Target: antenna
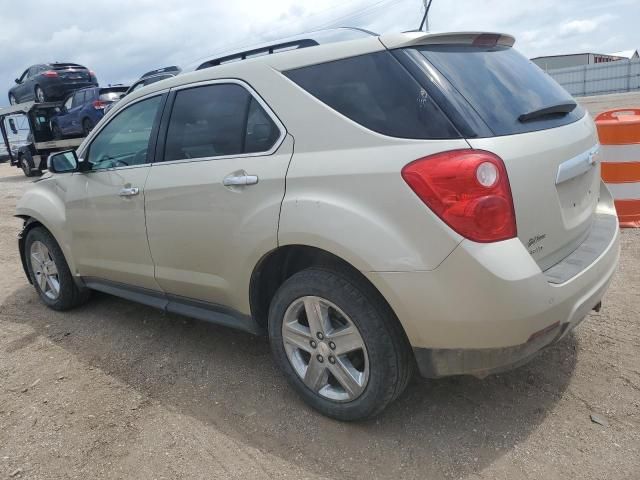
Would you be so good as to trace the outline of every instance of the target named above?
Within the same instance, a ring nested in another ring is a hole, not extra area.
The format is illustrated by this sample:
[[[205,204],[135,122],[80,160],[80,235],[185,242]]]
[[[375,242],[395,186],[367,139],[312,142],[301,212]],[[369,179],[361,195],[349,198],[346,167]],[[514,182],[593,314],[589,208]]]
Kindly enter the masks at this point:
[[[425,12],[419,27],[418,30],[422,30],[424,25],[425,31],[429,31],[428,18],[429,11],[433,0],[423,0],[425,11]]]

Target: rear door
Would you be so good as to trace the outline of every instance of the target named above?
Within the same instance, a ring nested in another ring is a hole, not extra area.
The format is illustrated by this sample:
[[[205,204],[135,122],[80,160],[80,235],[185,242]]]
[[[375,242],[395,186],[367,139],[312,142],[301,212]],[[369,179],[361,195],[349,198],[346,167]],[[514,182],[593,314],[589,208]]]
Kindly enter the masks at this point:
[[[66,135],[70,135],[79,134],[80,132],[79,114],[84,104],[85,92],[86,91],[82,90],[74,93],[71,97],[71,102],[66,101],[65,105],[67,108],[66,113],[60,118],[59,125],[63,134]]]
[[[261,256],[277,246],[278,219],[285,188],[285,177],[293,149],[292,137],[287,137],[284,127],[254,91],[246,84],[237,80],[223,80],[175,89],[170,115],[163,122],[158,142],[162,155],[152,167],[145,190],[147,231],[157,282],[166,293],[212,303],[225,305],[248,313],[247,295],[251,273]]]
[[[491,35],[485,35],[481,42],[467,45],[425,45],[416,49],[421,60],[425,60],[443,76],[442,83],[447,85],[450,98],[460,96],[469,108],[463,113],[466,118],[477,116],[477,123],[484,123],[486,129],[467,139],[472,148],[490,151],[501,157],[506,166],[513,196],[519,238],[543,270],[556,263],[574,250],[585,238],[593,222],[600,189],[600,177],[596,154],[598,140],[593,122],[562,87],[534,64],[510,47],[502,45],[490,45]]]

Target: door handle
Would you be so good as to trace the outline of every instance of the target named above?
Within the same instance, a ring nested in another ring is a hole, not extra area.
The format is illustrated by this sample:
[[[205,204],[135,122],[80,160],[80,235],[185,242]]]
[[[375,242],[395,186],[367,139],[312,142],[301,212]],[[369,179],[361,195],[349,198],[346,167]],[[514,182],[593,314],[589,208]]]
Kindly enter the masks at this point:
[[[119,195],[123,197],[127,197],[134,196],[139,194],[139,188],[137,187],[126,187],[122,189],[121,189],[119,193]]]
[[[242,186],[253,185],[258,183],[258,176],[254,175],[241,175],[237,176],[235,175],[231,175],[223,178],[223,186]]]

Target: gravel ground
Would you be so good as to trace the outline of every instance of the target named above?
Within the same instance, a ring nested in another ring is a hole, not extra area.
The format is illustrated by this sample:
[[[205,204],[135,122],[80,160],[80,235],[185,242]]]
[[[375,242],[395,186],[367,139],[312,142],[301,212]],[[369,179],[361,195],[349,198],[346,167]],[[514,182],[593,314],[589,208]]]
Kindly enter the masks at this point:
[[[305,406],[274,369],[266,340],[160,311],[97,293],[89,304],[73,312],[57,313],[44,307],[23,275],[15,244],[20,222],[12,216],[16,201],[30,183],[19,170],[2,163],[0,167],[0,478],[96,479],[269,478],[438,478],[493,479],[539,478],[638,479],[640,474],[640,231],[623,231],[621,265],[600,313],[591,315],[571,336],[519,370],[482,380],[461,377],[432,381],[415,379],[401,398],[376,420],[349,425],[326,419]],[[599,415],[604,426],[591,421],[591,414]]]

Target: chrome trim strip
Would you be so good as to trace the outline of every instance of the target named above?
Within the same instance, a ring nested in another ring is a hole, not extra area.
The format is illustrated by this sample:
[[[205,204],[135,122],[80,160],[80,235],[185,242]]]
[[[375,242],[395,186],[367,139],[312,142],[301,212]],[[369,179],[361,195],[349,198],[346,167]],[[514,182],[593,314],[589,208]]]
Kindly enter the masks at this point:
[[[230,78],[222,79],[218,79],[202,81],[172,87],[170,91],[178,91],[186,89],[216,84],[236,84],[246,89],[253,98],[257,101],[279,129],[280,135],[274,144],[269,150],[259,152],[232,154],[234,155],[224,155],[208,157],[200,157],[159,162],[153,162],[154,166],[167,165],[177,163],[234,158],[239,158],[261,156],[267,156],[276,152],[282,144],[287,134],[287,129],[270,107],[252,87],[246,82],[240,79]]]
[[[576,156],[564,162],[559,165],[556,180],[556,185],[560,184],[585,173],[595,166],[598,162],[597,155],[601,146],[597,144],[587,151]]]

